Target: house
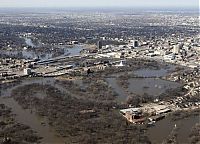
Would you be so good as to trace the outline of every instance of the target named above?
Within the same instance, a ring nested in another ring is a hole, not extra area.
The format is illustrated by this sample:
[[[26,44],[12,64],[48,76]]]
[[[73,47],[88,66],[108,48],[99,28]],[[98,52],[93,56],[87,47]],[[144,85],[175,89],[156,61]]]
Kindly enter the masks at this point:
[[[120,110],[120,112],[129,122],[134,123],[142,123],[146,120],[142,118],[142,112],[140,108],[130,108],[126,109]]]

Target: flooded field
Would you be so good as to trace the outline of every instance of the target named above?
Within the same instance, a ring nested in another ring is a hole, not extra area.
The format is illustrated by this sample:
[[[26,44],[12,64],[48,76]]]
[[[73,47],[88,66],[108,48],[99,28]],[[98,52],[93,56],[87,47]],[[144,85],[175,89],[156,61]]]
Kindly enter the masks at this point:
[[[147,94],[152,96],[156,96],[155,97],[163,93],[167,90],[170,89],[174,89],[180,86],[181,86],[181,84],[174,82],[164,80],[160,79],[152,78],[132,78],[127,81],[129,81],[129,85],[128,89],[129,91],[138,95],[142,95]]]
[[[135,71],[134,74],[138,75],[136,76],[147,77],[159,77],[166,76],[170,71],[175,69],[175,67],[171,65],[165,68],[163,68],[156,70],[158,69],[140,69]]]
[[[107,78],[106,80],[115,92],[118,94],[117,99],[119,101],[125,101],[127,99],[127,95],[123,88],[118,85],[117,82],[116,78]]]
[[[158,78],[157,77],[167,76],[165,75],[170,74],[168,73],[176,67],[170,65],[169,67],[158,69],[141,69],[131,72],[126,72],[129,74],[134,74],[141,78],[134,78],[130,77],[128,80],[129,85],[126,91],[119,85],[118,80],[119,76],[122,76],[126,73],[121,73],[113,74],[111,78],[106,78],[106,80],[109,84],[117,93],[119,97],[118,98],[123,101],[127,99],[127,93],[125,92],[127,91],[137,95],[142,95],[147,94],[151,96],[155,97],[163,93],[167,90],[172,89],[174,89],[181,86],[179,83],[165,80]],[[150,78],[152,77],[156,77],[157,78]]]
[[[181,86],[181,84],[174,82],[164,80],[160,79],[152,78],[131,78],[127,81],[129,81],[129,84],[128,91],[137,95],[142,95],[147,94],[152,96],[155,97],[163,93],[167,90],[170,89],[174,89],[180,86]],[[118,99],[123,101],[127,99],[127,95],[125,91],[117,82],[116,78],[108,78],[106,79],[109,84],[117,93],[119,97],[118,98]]]
[[[83,48],[81,45],[75,45],[74,47],[70,48],[66,48],[65,50],[65,54],[67,54],[68,52],[69,56],[81,55],[80,54],[80,53]]]

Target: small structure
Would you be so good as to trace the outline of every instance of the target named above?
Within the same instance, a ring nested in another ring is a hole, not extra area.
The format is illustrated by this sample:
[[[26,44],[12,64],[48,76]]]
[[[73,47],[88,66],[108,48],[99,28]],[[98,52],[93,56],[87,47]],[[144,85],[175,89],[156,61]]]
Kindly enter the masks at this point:
[[[161,109],[157,111],[156,110],[156,115],[167,113],[172,111],[170,110],[172,109],[166,108],[162,109]]]
[[[30,75],[31,73],[31,69],[29,68],[25,68],[24,71],[24,75]]]
[[[117,67],[123,67],[124,66],[124,62],[126,61],[122,60],[119,62],[121,63],[115,62],[119,64],[114,65]]]
[[[134,123],[142,123],[146,120],[143,118],[141,118],[141,116],[142,112],[140,108],[127,108],[129,109],[124,109],[120,110],[120,112],[129,122]]]
[[[139,108],[130,108],[126,109],[123,109],[119,111],[124,115],[126,112],[137,113],[141,113],[141,109]]]

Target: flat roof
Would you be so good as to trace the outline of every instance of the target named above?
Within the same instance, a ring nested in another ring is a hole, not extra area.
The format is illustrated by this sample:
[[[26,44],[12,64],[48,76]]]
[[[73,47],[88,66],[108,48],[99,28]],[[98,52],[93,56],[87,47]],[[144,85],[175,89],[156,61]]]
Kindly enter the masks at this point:
[[[119,111],[123,113],[129,112],[132,112],[133,113],[141,111],[141,109],[139,108],[129,108],[127,109],[123,109]]]

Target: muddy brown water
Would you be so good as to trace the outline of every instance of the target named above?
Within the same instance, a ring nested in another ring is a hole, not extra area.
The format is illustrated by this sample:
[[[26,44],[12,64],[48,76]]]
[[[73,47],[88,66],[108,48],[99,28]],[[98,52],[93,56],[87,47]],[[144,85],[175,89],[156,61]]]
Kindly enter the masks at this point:
[[[54,129],[49,126],[47,120],[43,119],[33,112],[29,111],[31,110],[26,110],[21,107],[14,99],[9,97],[11,93],[12,90],[20,86],[24,86],[25,85],[34,83],[47,84],[51,84],[53,85],[55,80],[52,78],[48,78],[44,79],[42,78],[38,78],[34,80],[29,80],[29,79],[21,81],[23,82],[17,86],[15,86],[10,89],[5,90],[1,90],[2,92],[2,94],[0,98],[0,103],[2,103],[11,108],[12,109],[12,113],[16,115],[16,119],[18,122],[28,126],[32,129],[37,132],[37,134],[43,138],[41,141],[42,144],[64,144],[64,139],[58,136]],[[45,123],[45,125],[41,124],[44,123]]]
[[[117,94],[118,94],[117,99],[119,101],[125,101],[127,99],[127,95],[123,88],[118,85],[117,82],[116,78],[106,78],[106,80],[108,83]]]
[[[155,97],[163,93],[168,89],[174,89],[180,86],[181,86],[181,84],[174,82],[160,79],[152,78],[135,78],[133,79],[129,79],[129,85],[128,89],[129,91],[138,95],[142,95],[146,94],[151,95]]]
[[[183,144],[188,144],[189,142],[189,136],[193,126],[195,126],[195,124],[200,123],[200,115],[198,116],[191,116],[185,119],[183,119],[176,121],[172,121],[170,116],[160,121],[156,122],[155,126],[152,127],[147,130],[147,135],[152,143],[155,144],[160,144],[166,140],[172,131],[175,127],[176,124],[177,130],[177,139],[178,143]]]
[[[155,97],[163,93],[167,90],[169,89],[173,89],[178,87],[182,85],[178,83],[165,80],[153,78],[131,78],[127,81],[129,81],[128,91],[138,95],[142,95],[147,94],[152,96]],[[118,84],[116,78],[106,78],[106,79],[109,84],[118,95],[117,99],[121,101],[125,101],[127,98],[127,94],[123,88]]]
[[[45,144],[47,143],[50,144],[61,144],[65,142],[62,138],[58,137],[56,132],[50,127],[46,121],[47,120],[43,120],[34,113],[31,113],[30,110],[24,110],[14,99],[7,97],[11,95],[11,91],[19,86],[21,86],[34,83],[45,84],[49,84],[54,86],[63,92],[67,90],[62,87],[57,86],[59,85],[55,85],[55,79],[51,78],[36,78],[34,79],[27,79],[22,81],[22,83],[17,86],[15,86],[8,90],[2,90],[2,97],[0,97],[0,102],[11,108],[12,108],[13,113],[16,114],[16,119],[17,121],[30,127],[35,131],[37,132],[39,136],[43,137],[44,138],[40,141]],[[163,140],[166,139],[172,130],[176,122],[178,128],[178,140],[180,143],[183,142],[187,142],[186,140],[189,135],[191,127],[192,128],[198,121],[199,123],[199,117],[194,116],[187,119],[182,120],[175,122],[171,122],[169,117],[156,123],[155,127],[152,127],[147,130],[147,134],[150,139],[153,143],[162,143]],[[133,78],[135,79],[130,79],[130,83],[129,90],[135,93],[142,94],[145,92],[150,94],[154,93],[155,95],[160,93],[164,91],[169,88],[179,86],[179,84],[172,82],[159,79],[148,78],[144,79],[137,79]],[[119,101],[124,101],[127,97],[126,93],[123,88],[120,87],[117,83],[116,78],[106,78],[107,81],[113,89],[117,92],[119,96],[118,97]],[[41,121],[45,121],[47,125],[43,126],[41,123]],[[143,88],[146,87],[145,89]]]
[[[153,76],[157,77],[166,76],[167,75],[169,71],[174,70],[175,67],[173,66],[169,66],[171,67],[163,68],[162,68],[158,70],[154,69],[156,70],[152,69],[140,69],[135,71],[134,74],[138,75],[136,76],[149,77],[155,77]]]
[[[36,83],[41,84],[46,84],[54,86],[54,87],[59,89],[61,92],[66,93],[68,92],[65,88],[59,85],[55,84],[55,81],[57,81],[53,78],[36,78],[32,79],[28,78],[23,80],[22,81],[19,85],[17,85],[12,87],[8,89],[1,90],[0,103],[2,103],[11,108],[12,109],[12,113],[16,115],[16,119],[18,122],[28,126],[32,129],[37,132],[37,134],[43,138],[41,141],[42,144],[64,144],[65,139],[62,138],[58,136],[58,135],[52,127],[48,125],[48,120],[42,118],[30,110],[26,110],[21,107],[14,99],[10,97],[12,90],[13,90],[19,87],[27,85]],[[42,95],[38,93],[35,93],[35,97],[36,96],[40,98],[44,98],[45,95]],[[45,125],[41,124],[44,123],[45,123]]]
[[[172,121],[170,116],[160,121],[156,122],[155,126],[148,128],[146,132],[150,140],[153,144],[160,144],[164,142],[168,137],[174,128],[176,123],[177,129],[177,139],[178,143],[183,144],[188,144],[189,142],[189,137],[192,127],[196,125],[194,124],[200,123],[200,115],[198,116],[191,116],[185,119],[183,119],[176,121]],[[172,89],[181,86],[181,84],[174,82],[169,81],[156,78],[130,78],[129,81],[130,85],[129,83],[128,91],[139,95],[142,95],[146,93],[153,96],[156,96],[164,92],[168,89]],[[158,77],[165,76],[167,75],[169,71],[174,69],[172,66],[171,68],[165,69],[154,70],[146,69],[141,69],[134,72],[136,75],[144,77]],[[116,78],[107,78],[106,80],[110,85],[118,94],[118,100],[123,101],[127,99],[127,95],[126,92],[123,88],[118,85]],[[124,73],[113,75],[117,77]]]
[[[158,69],[139,69],[135,71],[130,71],[127,73],[132,74],[132,73],[140,77],[148,77],[146,78],[131,78],[128,80],[129,84],[128,88],[128,92],[131,92],[138,95],[142,95],[147,94],[155,97],[163,93],[167,90],[169,89],[173,89],[178,87],[182,85],[180,84],[175,82],[164,80],[157,78],[150,78],[153,77],[159,77],[166,76],[170,71],[175,69],[175,66],[171,65],[169,65],[164,68]],[[116,78],[120,76],[125,74],[125,72],[121,72],[119,73],[110,75],[113,77],[109,78],[106,78],[106,80],[113,89],[117,92],[118,96],[117,100],[123,101],[127,99],[127,94],[123,88],[117,83],[117,79]]]
[[[43,138],[41,141],[42,144],[63,144],[64,142],[65,141],[61,138],[57,136],[56,137],[56,133],[52,128],[51,129],[47,123],[45,126],[41,124],[41,120],[40,118],[36,116],[36,114],[30,112],[30,110],[25,110],[12,98],[4,98],[0,97],[0,102],[4,104],[12,109],[12,113],[16,115],[16,117],[15,117],[18,122],[28,126],[33,130],[37,132],[37,134]]]

